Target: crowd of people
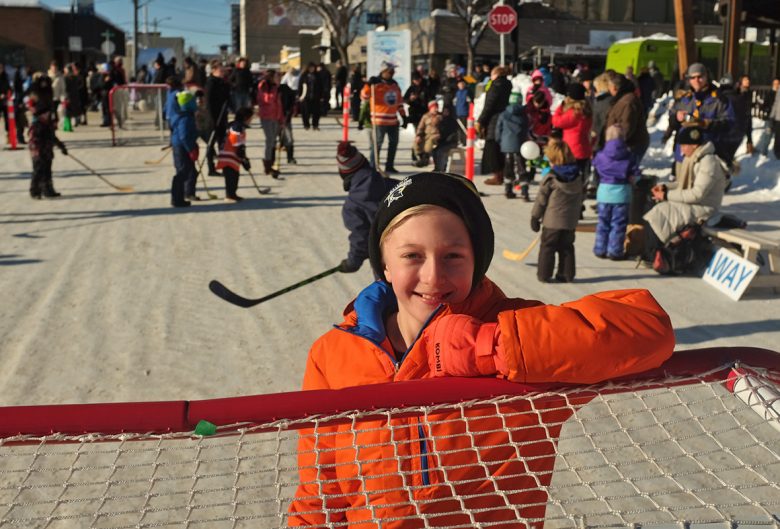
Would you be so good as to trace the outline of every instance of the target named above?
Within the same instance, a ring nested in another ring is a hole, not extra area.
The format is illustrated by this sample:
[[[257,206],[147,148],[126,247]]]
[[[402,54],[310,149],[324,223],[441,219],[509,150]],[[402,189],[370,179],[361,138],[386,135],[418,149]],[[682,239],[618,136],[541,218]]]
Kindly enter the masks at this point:
[[[646,237],[640,256],[650,264],[658,250],[684,225],[715,212],[735,170],[735,153],[745,138],[752,154],[752,94],[748,75],[735,82],[728,74],[714,84],[705,66],[696,62],[688,68],[684,81],[667,91],[668,84],[651,60],[637,77],[630,68],[622,74],[609,70],[597,75],[586,66],[538,68],[530,73],[530,84],[524,93],[516,93],[510,68],[480,65],[471,73],[451,63],[441,78],[435,70],[418,66],[412,73],[410,85],[403,94],[394,77],[396,65],[385,63],[378,75],[365,79],[358,65],[350,72],[339,62],[332,73],[324,64],[309,63],[303,70],[253,72],[243,56],[232,63],[184,58],[182,69],[160,54],[150,68],[140,67],[132,82],[166,84],[169,88],[165,109],[176,169],[171,196],[172,205],[182,208],[199,199],[195,190],[200,152],[196,142],[203,141],[208,175],[225,177],[225,200],[241,201],[236,192],[240,167],[250,171],[245,149],[245,129],[256,114],[264,137],[262,161],[264,173],[282,179],[277,158],[284,151],[290,164],[296,163],[292,118],[299,115],[304,129],[319,130],[320,118],[332,108],[343,105],[343,87],[351,85],[351,118],[369,133],[369,164],[385,176],[398,172],[395,167],[400,128],[413,125],[415,137],[410,155],[414,166],[444,171],[450,151],[465,143],[465,126],[470,105],[480,92],[486,94],[475,126],[483,142],[481,166],[486,185],[503,185],[505,197],[532,201],[530,190],[538,171],[542,178],[535,200],[532,227],[542,231],[541,253],[560,257],[557,275],[540,266],[540,281],[570,281],[574,279],[572,219],[582,218],[583,198],[595,198],[598,221],[593,252],[597,257],[619,260],[627,257],[623,242],[629,225],[641,225]],[[76,127],[87,124],[88,110],[101,109],[102,127],[110,124],[108,94],[112,87],[129,81],[120,57],[108,63],[85,67],[71,62],[61,70],[55,61],[45,73],[17,67],[11,79],[0,64],[0,99],[10,92],[16,112],[17,141],[25,144],[29,136],[35,145],[59,145],[55,132],[59,118]],[[668,109],[669,125],[662,141],[674,140],[674,154],[670,189],[641,174],[642,159],[650,143],[646,122],[655,99],[669,93],[674,95]],[[51,183],[51,149],[45,148],[32,157],[50,162],[35,164],[31,197],[58,196]],[[780,97],[765,102],[772,131],[780,131]],[[530,142],[538,147],[535,159],[524,156],[523,145]],[[582,184],[577,198],[557,196],[572,191],[574,181]],[[693,204],[702,207],[676,208],[660,202]],[[707,177],[696,176],[707,166]],[[758,148],[766,152],[769,142]]]

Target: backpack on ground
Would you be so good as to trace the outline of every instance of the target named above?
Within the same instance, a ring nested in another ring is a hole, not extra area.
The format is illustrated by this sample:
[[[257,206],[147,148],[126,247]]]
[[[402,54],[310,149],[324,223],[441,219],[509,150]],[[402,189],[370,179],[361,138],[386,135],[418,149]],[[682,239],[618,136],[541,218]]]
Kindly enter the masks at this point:
[[[701,225],[697,223],[691,223],[677,230],[675,236],[661,248],[657,250],[653,263],[653,269],[661,275],[679,275],[683,274],[696,275],[701,275],[706,268],[714,252],[712,241],[703,231]]]

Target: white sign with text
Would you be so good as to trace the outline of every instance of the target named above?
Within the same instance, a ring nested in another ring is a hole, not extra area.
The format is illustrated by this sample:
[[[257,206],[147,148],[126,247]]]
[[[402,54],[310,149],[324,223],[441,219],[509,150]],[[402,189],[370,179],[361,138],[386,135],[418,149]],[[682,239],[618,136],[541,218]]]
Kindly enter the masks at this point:
[[[724,248],[720,248],[713,256],[703,276],[704,281],[727,295],[734,300],[739,300],[759,270],[758,265],[749,261],[738,255]]]

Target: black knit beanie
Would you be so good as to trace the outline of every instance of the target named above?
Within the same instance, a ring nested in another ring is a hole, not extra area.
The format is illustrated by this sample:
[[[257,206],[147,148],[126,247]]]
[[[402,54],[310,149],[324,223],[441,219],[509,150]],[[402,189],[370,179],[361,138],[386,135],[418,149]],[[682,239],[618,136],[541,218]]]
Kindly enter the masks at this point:
[[[462,219],[470,235],[474,256],[474,270],[472,289],[477,287],[484,277],[492,259],[494,251],[494,233],[489,216],[473,183],[461,176],[453,174],[436,172],[425,172],[409,176],[396,185],[383,199],[370,228],[369,243],[369,257],[372,268],[376,276],[385,280],[380,244],[380,237],[392,219],[404,211],[415,206],[427,204],[442,207],[452,212]]]

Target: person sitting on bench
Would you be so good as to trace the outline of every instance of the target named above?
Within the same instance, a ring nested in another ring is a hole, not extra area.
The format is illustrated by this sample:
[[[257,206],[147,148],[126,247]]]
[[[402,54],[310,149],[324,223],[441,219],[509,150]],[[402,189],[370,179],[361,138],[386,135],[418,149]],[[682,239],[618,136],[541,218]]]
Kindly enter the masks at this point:
[[[644,215],[645,248],[642,256],[643,260],[652,264],[656,251],[670,240],[680,228],[703,219],[707,219],[715,213],[721,205],[728,182],[728,171],[723,161],[716,156],[713,142],[705,141],[702,130],[697,127],[683,127],[678,134],[678,140],[684,157],[680,172],[677,176],[678,184],[674,189],[670,189],[663,183],[652,188],[652,195],[657,204]]]

